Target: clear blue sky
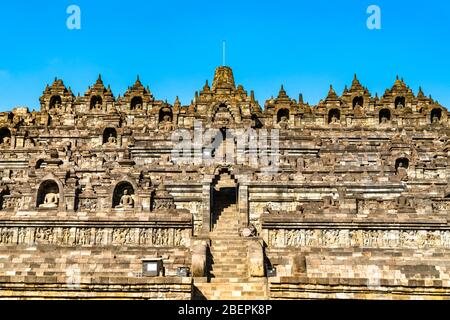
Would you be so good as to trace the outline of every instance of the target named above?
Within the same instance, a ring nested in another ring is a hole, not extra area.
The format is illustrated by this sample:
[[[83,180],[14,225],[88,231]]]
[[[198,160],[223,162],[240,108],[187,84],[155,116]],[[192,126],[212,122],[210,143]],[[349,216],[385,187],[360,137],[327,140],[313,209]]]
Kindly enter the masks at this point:
[[[0,2],[0,110],[8,110],[18,105],[39,108],[38,99],[46,85],[57,75],[77,93],[84,93],[100,72],[106,84],[110,84],[115,95],[122,94],[139,73],[144,86],[148,84],[157,99],[167,99],[171,103],[178,94],[183,104],[188,104],[207,78],[211,81],[215,67],[222,63],[222,39],[227,40],[227,64],[233,68],[236,81],[249,90],[253,89],[261,105],[272,95],[276,95],[282,83],[289,95],[296,98],[301,91],[306,101],[316,103],[327,94],[330,82],[340,94],[345,84],[350,84],[354,73],[371,92],[382,94],[387,87],[391,87],[398,73],[414,91],[421,85],[425,93],[430,94],[446,107],[450,106],[450,2],[433,0],[421,1],[392,0],[292,1],[275,0],[269,1],[158,1],[17,0]],[[69,30],[66,26],[66,7],[76,3],[81,9],[81,30]],[[381,8],[381,30],[370,30],[366,28],[367,6],[375,4]]]

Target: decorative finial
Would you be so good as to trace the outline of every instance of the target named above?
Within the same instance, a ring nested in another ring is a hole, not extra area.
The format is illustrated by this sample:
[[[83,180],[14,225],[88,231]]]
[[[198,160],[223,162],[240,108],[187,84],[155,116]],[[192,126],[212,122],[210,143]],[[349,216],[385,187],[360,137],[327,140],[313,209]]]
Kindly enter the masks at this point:
[[[424,94],[421,86],[419,86],[418,95],[418,97],[424,97]]]
[[[101,75],[100,73],[96,82],[96,84],[102,84],[102,82],[103,84]]]
[[[205,84],[203,88],[204,91],[209,91],[210,89],[208,79],[207,81],[206,79]]]
[[[299,95],[299,101],[298,99],[299,104],[303,104],[303,95],[301,92]]]
[[[135,87],[138,86],[142,86],[141,82],[140,81],[140,77],[138,74],[134,85]]]

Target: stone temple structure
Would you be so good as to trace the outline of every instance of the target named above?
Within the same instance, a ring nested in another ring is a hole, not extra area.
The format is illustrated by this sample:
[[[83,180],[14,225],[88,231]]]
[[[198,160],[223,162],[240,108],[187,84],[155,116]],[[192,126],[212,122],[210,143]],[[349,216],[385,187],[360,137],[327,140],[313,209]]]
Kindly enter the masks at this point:
[[[82,95],[76,96],[59,78],[46,87],[40,100],[40,111],[30,111],[22,106],[0,115],[0,298],[255,299],[354,298],[365,299],[437,299],[450,298],[450,112],[419,89],[416,95],[400,78],[380,97],[374,96],[355,78],[340,96],[331,87],[327,96],[315,106],[289,97],[281,86],[278,96],[261,105],[240,85],[235,84],[231,67],[217,67],[211,87],[207,82],[186,107],[177,100],[172,104],[157,99],[139,79],[121,96],[116,97],[100,78]],[[182,148],[179,141],[192,137],[192,162],[174,157]],[[264,154],[260,143],[238,143],[245,132],[267,137],[268,146]],[[277,170],[265,170],[260,159],[270,154],[268,163]],[[255,161],[236,161],[241,155],[252,156]],[[200,162],[204,154],[214,161]],[[203,135],[207,130],[218,133],[208,137]]]

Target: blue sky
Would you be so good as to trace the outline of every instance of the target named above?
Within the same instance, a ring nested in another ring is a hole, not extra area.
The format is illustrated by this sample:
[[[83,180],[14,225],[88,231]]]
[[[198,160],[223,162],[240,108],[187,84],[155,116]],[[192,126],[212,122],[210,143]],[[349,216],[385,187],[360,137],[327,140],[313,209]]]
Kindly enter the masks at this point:
[[[83,94],[101,73],[106,84],[110,84],[115,95],[122,94],[139,74],[144,85],[148,85],[157,99],[167,99],[172,103],[178,94],[183,104],[188,104],[207,78],[211,81],[215,67],[222,63],[222,39],[227,40],[227,64],[233,68],[236,82],[243,84],[246,90],[254,89],[261,106],[268,97],[277,94],[282,83],[288,94],[296,98],[301,91],[306,101],[314,104],[327,95],[330,82],[340,94],[346,84],[350,84],[354,73],[371,92],[382,94],[387,87],[391,87],[398,73],[414,91],[421,85],[425,93],[430,94],[446,107],[450,106],[450,1],[412,1],[351,0],[333,1],[263,1],[152,1],[18,0],[0,2],[0,110],[9,110],[16,106],[27,106],[31,109],[39,109],[39,97],[47,84],[58,76],[77,93]],[[76,3],[81,9],[81,30],[70,30],[66,27],[67,7]],[[366,27],[367,7],[376,3],[381,9],[381,30],[370,30]]]

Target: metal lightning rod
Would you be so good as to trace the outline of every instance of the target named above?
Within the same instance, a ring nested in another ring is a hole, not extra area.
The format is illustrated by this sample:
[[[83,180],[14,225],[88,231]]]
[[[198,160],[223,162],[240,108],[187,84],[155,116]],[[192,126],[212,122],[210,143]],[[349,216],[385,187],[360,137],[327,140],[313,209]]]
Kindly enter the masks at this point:
[[[223,40],[223,61],[222,66],[225,66],[226,52],[226,42],[227,41]]]

